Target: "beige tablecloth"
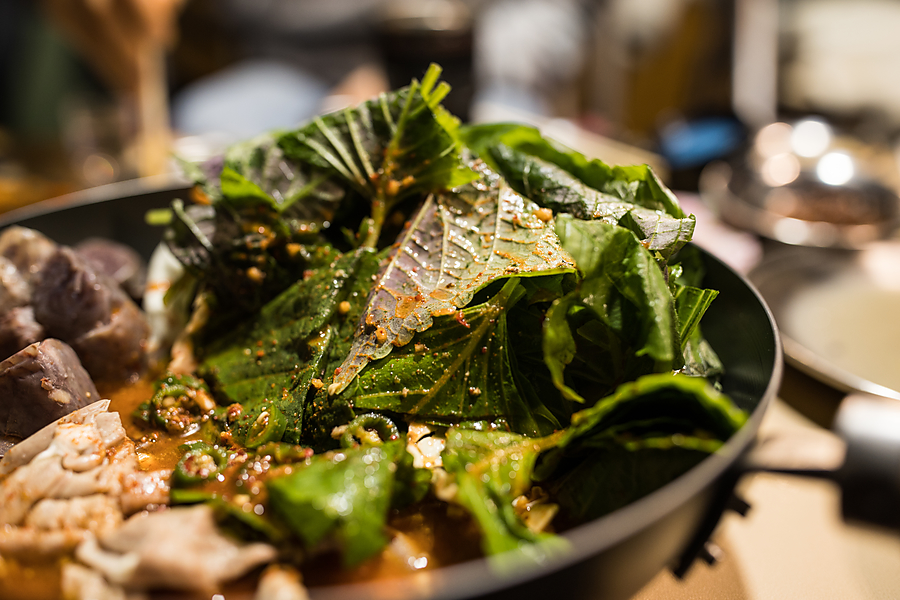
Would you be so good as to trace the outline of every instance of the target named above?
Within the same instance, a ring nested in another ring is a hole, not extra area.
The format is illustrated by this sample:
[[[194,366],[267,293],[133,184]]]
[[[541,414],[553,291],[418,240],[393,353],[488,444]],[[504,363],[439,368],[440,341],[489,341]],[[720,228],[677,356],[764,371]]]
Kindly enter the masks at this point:
[[[829,482],[766,474],[750,476],[741,483],[741,495],[752,505],[747,517],[727,514],[713,538],[724,551],[724,558],[711,567],[698,561],[683,581],[678,581],[668,572],[661,573],[635,596],[633,600],[895,600],[900,598],[900,535],[846,524],[841,521],[839,490]],[[818,427],[780,400],[773,403],[762,425],[761,436],[784,432],[805,432]]]

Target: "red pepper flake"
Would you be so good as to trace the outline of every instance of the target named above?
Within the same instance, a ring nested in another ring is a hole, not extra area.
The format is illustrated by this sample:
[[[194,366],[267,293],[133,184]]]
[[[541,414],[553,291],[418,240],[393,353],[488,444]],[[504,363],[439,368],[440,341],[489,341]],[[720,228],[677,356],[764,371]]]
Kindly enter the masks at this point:
[[[458,311],[456,314],[455,318],[457,322],[461,325],[465,326],[467,328],[471,328],[470,324],[467,323],[465,319],[462,311]]]

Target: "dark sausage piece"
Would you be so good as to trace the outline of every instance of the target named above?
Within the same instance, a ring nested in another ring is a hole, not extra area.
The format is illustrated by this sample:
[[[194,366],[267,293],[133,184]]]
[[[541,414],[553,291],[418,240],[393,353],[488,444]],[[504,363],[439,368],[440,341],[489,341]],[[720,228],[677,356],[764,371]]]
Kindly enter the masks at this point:
[[[0,314],[16,307],[27,305],[30,301],[31,295],[31,287],[13,263],[8,259],[0,255]]]
[[[85,258],[95,271],[105,274],[114,280],[133,298],[140,298],[143,294],[146,278],[146,267],[141,257],[136,251],[129,247],[114,241],[101,238],[90,238],[73,247],[79,255]]]
[[[39,343],[34,343],[0,363],[0,434],[26,438],[48,424],[73,411],[99,400],[100,396],[92,380],[81,364],[74,350],[62,341],[50,338]]]
[[[9,357],[32,343],[42,340],[46,337],[43,327],[35,320],[33,308],[29,306],[21,306],[10,309],[0,316],[0,357]]]
[[[5,229],[0,235],[0,255],[7,259],[12,263],[27,282],[32,283],[36,275],[44,263],[56,250],[57,244],[42,234],[34,230],[19,226],[12,226]]]
[[[68,247],[60,247],[44,264],[36,276],[32,298],[36,320],[44,326],[48,335],[64,340],[70,344],[81,358],[81,362],[96,381],[120,382],[142,373],[146,366],[145,349],[149,328],[145,316],[115,282],[104,275],[96,273],[85,260]]]
[[[79,256],[69,247],[60,247],[44,264],[35,279],[32,299],[36,317],[51,336],[61,339],[69,343],[96,327],[109,322],[114,307],[128,299],[121,290],[104,276],[98,274]]]

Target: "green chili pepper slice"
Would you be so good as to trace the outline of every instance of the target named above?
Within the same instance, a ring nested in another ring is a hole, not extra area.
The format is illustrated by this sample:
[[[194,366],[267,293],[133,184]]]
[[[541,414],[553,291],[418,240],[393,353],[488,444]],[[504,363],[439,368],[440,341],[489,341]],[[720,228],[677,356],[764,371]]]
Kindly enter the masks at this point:
[[[173,486],[185,487],[199,484],[214,479],[227,465],[227,456],[224,450],[201,443],[192,444],[176,466],[172,476]]]
[[[341,446],[348,449],[358,444],[357,439],[364,443],[377,444],[399,438],[399,430],[390,418],[377,413],[366,413],[355,418],[349,423],[341,438]],[[378,437],[378,441],[373,440],[371,435],[367,435],[369,431],[374,431]]]
[[[280,441],[286,429],[287,421],[283,413],[276,406],[272,405],[265,408],[257,417],[250,427],[245,440],[245,446],[250,449],[254,449],[267,443]]]

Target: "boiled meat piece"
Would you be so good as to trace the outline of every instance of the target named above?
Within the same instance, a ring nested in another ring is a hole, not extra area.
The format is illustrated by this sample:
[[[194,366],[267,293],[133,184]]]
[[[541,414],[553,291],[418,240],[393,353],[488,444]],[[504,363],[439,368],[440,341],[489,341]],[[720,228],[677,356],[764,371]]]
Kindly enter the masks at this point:
[[[261,576],[253,600],[309,600],[309,595],[302,581],[301,574],[291,567],[281,565],[271,565],[265,569]]]
[[[99,382],[119,382],[128,381],[145,371],[147,364],[147,356],[146,352],[149,329],[145,316],[130,299],[111,314],[109,322],[96,327],[70,342],[73,348],[79,356],[85,369]]]
[[[108,278],[95,272],[85,260],[68,247],[60,247],[47,260],[36,276],[33,298],[36,318],[44,325],[50,335],[70,342],[98,326],[109,322],[111,313],[127,299],[122,291]]]
[[[31,289],[29,284],[13,263],[8,259],[0,255],[0,314],[16,307],[27,305],[29,303],[31,295]]]
[[[128,593],[120,586],[111,584],[99,573],[76,563],[66,562],[62,568],[61,585],[63,597],[69,600],[146,600],[147,596],[141,593]]]
[[[104,275],[96,273],[86,260],[67,247],[60,247],[44,264],[36,277],[33,294],[33,304],[36,318],[45,328],[49,335],[60,338],[70,344],[80,356],[86,369],[97,381],[123,381],[143,372],[145,365],[145,348],[150,329],[142,312],[115,282]]]
[[[97,389],[72,348],[59,340],[50,338],[41,342],[32,344],[0,363],[0,433],[24,438],[36,432],[46,425],[65,415],[100,399]]]
[[[44,328],[35,320],[33,307],[29,306],[17,306],[0,315],[0,358],[6,358],[18,352],[33,343],[43,340],[46,336]]]
[[[137,471],[129,473],[122,478],[122,490],[119,499],[122,510],[125,514],[132,514],[148,507],[168,505],[170,497],[170,486],[169,482],[172,472],[169,468],[152,471]]]
[[[34,230],[19,226],[13,226],[5,229],[0,235],[0,255],[11,262],[22,276],[26,282],[32,282],[44,263],[57,249],[57,244],[38,232]]]
[[[276,548],[264,543],[243,544],[223,535],[217,528],[212,508],[207,505],[198,505],[190,507],[179,507],[152,513],[140,513],[130,518],[120,527],[99,536],[97,541],[90,537],[76,549],[76,557],[83,563],[102,573],[109,582],[130,588],[194,590],[208,592],[217,591],[222,583],[236,579],[258,566],[272,561],[276,556]]]
[[[142,510],[158,508],[160,502],[168,499],[168,480],[171,470],[141,472],[133,441],[127,438],[118,413],[108,412],[109,400],[101,400],[61,418],[15,446],[0,461],[0,556],[31,558],[50,557],[73,551],[86,538],[114,529],[122,523],[125,515]]]
[[[67,499],[43,499],[34,506],[25,519],[24,526],[42,530],[77,529],[89,530],[95,533],[112,529],[119,525],[122,521],[122,515],[116,498],[101,493]]]
[[[146,267],[142,258],[134,249],[114,241],[102,238],[89,238],[74,247],[75,251],[84,258],[98,272],[106,275],[115,281],[133,298],[140,298],[143,294],[146,277]]]

